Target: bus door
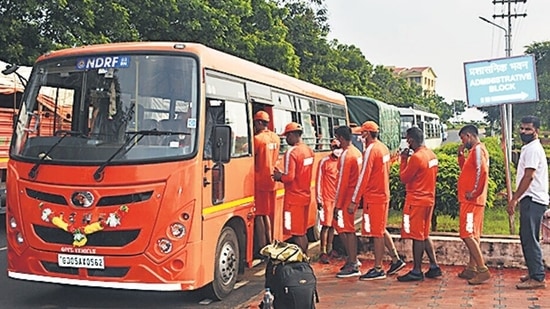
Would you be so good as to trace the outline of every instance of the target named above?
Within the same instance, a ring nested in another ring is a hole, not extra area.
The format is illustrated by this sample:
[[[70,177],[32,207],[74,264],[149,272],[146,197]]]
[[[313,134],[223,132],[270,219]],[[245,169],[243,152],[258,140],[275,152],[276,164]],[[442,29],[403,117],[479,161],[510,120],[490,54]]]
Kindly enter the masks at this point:
[[[247,117],[248,113],[246,103],[226,100],[207,99],[206,109],[205,138],[203,160],[203,202],[204,212],[217,219],[217,214],[225,214],[215,224],[225,224],[230,218],[226,215],[228,210],[233,210],[229,216],[242,216],[245,231],[234,231],[247,236],[246,242],[252,242],[252,237],[254,178],[254,160],[252,156],[251,131],[248,125]],[[229,141],[225,146],[229,149],[221,149],[221,155],[225,156],[224,151],[228,152],[228,157],[223,160],[216,156],[220,155],[219,149],[220,139],[214,135],[218,126],[224,126],[230,128]],[[205,235],[213,231],[204,230]],[[243,238],[241,246],[245,245]],[[246,258],[243,254],[240,258]]]

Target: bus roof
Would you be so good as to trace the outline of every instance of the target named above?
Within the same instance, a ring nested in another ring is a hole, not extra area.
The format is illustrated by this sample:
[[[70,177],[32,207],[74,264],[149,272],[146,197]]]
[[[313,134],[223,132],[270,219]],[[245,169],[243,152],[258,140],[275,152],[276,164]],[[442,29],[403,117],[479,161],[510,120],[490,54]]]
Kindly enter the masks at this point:
[[[419,110],[408,107],[409,108],[398,107],[400,115],[421,115],[428,116],[434,118],[438,118],[440,117],[436,114]]]
[[[171,42],[128,42],[124,43],[116,43],[91,45],[49,52],[39,57],[37,62],[59,57],[70,57],[94,54],[108,54],[130,52],[142,52],[146,51],[157,52],[190,53],[200,56],[202,67],[207,68],[232,75],[256,81],[261,81],[272,86],[306,96],[313,97],[337,104],[345,104],[345,97],[341,94],[296,78],[287,75],[249,61],[197,43]]]

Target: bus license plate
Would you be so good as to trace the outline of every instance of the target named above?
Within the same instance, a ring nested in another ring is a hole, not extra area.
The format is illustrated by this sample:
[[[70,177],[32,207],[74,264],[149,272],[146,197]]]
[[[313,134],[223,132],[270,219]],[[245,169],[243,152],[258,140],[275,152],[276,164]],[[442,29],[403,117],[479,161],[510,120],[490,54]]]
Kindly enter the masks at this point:
[[[96,269],[104,269],[104,257],[102,256],[78,255],[58,254],[58,265],[61,267],[79,268]]]

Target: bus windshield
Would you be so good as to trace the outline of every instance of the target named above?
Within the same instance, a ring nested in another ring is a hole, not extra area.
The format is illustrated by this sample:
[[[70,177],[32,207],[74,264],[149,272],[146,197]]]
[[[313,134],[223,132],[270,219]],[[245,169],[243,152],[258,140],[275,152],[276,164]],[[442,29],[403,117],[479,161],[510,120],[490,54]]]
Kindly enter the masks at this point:
[[[401,115],[401,137],[402,139],[406,138],[406,136],[407,130],[415,125],[414,120],[414,116],[410,115]]]
[[[45,60],[36,64],[29,82],[13,135],[11,151],[12,156],[42,163],[53,162],[57,164],[101,164],[107,160],[112,164],[134,161],[163,161],[192,156],[196,153],[198,101],[198,64],[194,57],[146,54],[134,55],[127,53],[123,55],[95,55],[84,57],[67,57]],[[136,138],[136,131],[143,137]]]

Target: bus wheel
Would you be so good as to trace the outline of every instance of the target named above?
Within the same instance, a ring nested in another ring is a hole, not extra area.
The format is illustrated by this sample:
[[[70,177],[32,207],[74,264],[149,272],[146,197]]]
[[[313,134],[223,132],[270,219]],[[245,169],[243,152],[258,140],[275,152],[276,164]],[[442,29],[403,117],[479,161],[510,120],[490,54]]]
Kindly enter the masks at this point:
[[[230,227],[225,227],[222,231],[217,243],[214,272],[214,279],[210,286],[210,294],[214,299],[221,300],[231,293],[237,281],[237,277],[239,268],[239,251],[238,240],[235,231]]]

